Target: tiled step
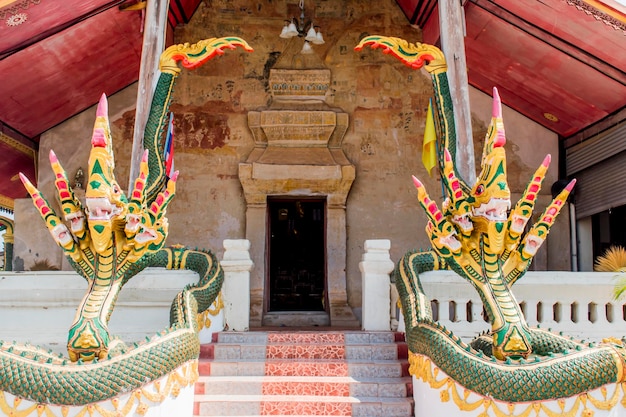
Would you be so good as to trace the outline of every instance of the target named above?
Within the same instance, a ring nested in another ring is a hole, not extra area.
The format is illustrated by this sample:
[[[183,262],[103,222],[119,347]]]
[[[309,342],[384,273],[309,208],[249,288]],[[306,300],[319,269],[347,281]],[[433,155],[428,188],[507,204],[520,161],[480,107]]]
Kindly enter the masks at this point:
[[[356,344],[369,344],[392,343],[397,341],[398,334],[393,332],[366,332],[354,331],[332,332],[252,332],[221,332],[214,335],[214,342],[218,343],[233,344],[277,343],[302,343],[331,344],[335,343]]]
[[[300,375],[313,376],[350,376],[356,378],[385,378],[402,377],[404,372],[402,363],[395,361],[353,361],[347,362],[343,360],[305,360],[293,359],[267,360],[260,359],[256,360],[247,360],[211,361],[201,360],[199,364],[199,375],[228,376],[260,376],[264,375],[283,376],[296,376]]]
[[[288,393],[295,395],[320,395],[366,397],[390,397],[399,398],[406,397],[411,385],[411,377],[393,378],[363,378],[357,379],[350,377],[276,376],[201,376],[196,384],[196,395],[227,395],[233,393],[245,395],[283,395]]]
[[[269,397],[262,395],[234,395],[196,395],[197,413],[201,416],[233,416],[252,415],[256,416],[281,414],[286,415],[325,415],[363,417],[404,417],[412,415],[412,402],[407,398],[391,398],[365,397],[359,398],[347,396],[306,396],[278,395]]]
[[[306,416],[411,417],[413,413],[412,384],[408,375],[407,350],[402,333],[343,331],[339,332],[225,332],[214,334],[214,343],[202,345],[199,364],[200,377],[196,385],[194,416],[259,416],[263,415]]]
[[[321,359],[376,360],[391,360],[398,359],[398,347],[392,343],[375,345],[366,345],[321,344],[305,345],[297,343],[277,345],[237,344],[226,344],[220,343],[214,346],[214,358],[219,360],[240,359]]]

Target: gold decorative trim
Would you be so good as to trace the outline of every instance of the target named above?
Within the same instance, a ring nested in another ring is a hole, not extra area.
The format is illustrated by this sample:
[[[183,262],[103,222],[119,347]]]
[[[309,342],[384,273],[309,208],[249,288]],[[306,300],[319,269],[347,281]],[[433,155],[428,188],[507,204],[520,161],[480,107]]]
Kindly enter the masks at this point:
[[[15,203],[14,199],[11,198],[4,195],[0,194],[0,207],[13,211],[14,211]]]
[[[35,159],[35,150],[20,142],[12,138],[1,132],[0,133],[0,141],[17,150]]]
[[[33,163],[35,167],[35,172],[37,171],[36,166],[36,151],[19,141],[12,138],[4,133],[0,132],[0,142],[1,142],[33,159]],[[15,202],[13,198],[0,194],[0,207],[13,211],[15,206]],[[11,180],[15,180],[12,177]],[[0,9],[0,13],[2,12]]]
[[[18,1],[8,0],[0,0],[0,19],[4,19],[9,16],[19,13],[20,11],[28,9],[32,5],[38,5],[41,0],[24,0]]]
[[[220,311],[224,308],[224,305],[222,296],[222,292],[219,292],[217,297],[211,306],[206,310],[198,315],[197,318],[199,330],[206,328],[210,328],[212,323],[210,316],[214,317],[218,315]]]
[[[589,408],[589,404],[599,410],[610,410],[617,406],[626,407],[626,382],[616,383],[614,392],[611,397],[607,397],[608,393],[606,386],[600,388],[601,398],[596,398],[589,392],[585,392],[578,395],[567,411],[565,399],[559,399],[518,403],[507,403],[483,396],[464,387],[443,372],[426,356],[409,352],[409,373],[427,384],[434,390],[439,390],[439,398],[442,403],[452,401],[461,411],[473,411],[479,409],[482,405],[484,409],[478,417],[494,416],[499,417],[527,417],[533,415],[544,415],[550,417],[590,417],[594,416],[594,410]],[[548,402],[557,402],[561,410],[557,411],[547,406]],[[474,394],[480,398],[474,401],[469,400],[470,394]],[[524,409],[513,415],[516,406]]]
[[[93,416],[96,412],[103,417],[124,417],[137,414],[143,416],[152,408],[159,405],[170,396],[177,397],[182,389],[195,384],[199,377],[197,360],[192,360],[182,365],[164,377],[152,383],[153,388],[140,388],[131,393],[124,404],[120,404],[118,397],[96,403],[87,404],[82,406],[58,406],[32,403],[25,407],[21,404],[26,401],[16,397],[11,405],[7,399],[4,392],[0,392],[0,412],[7,416],[28,416],[33,415],[51,417],[67,417],[71,409],[79,410],[71,415],[78,417]]]
[[[13,242],[14,234],[13,236],[14,228],[14,220],[8,217],[7,217],[0,215],[0,225],[4,225],[6,227],[5,231],[4,238],[5,243],[15,243]]]
[[[626,36],[626,15],[608,7],[600,2],[595,0],[564,0],[568,5],[576,7],[579,10],[587,14],[592,16],[596,19],[617,30],[622,30]]]

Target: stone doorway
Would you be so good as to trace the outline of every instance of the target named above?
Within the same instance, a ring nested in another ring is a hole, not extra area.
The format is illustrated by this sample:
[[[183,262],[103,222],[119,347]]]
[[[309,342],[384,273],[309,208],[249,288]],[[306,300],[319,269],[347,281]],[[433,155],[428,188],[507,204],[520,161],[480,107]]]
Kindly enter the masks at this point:
[[[355,168],[346,157],[342,149],[342,141],[349,124],[348,114],[327,104],[326,99],[332,75],[316,54],[302,54],[297,43],[292,43],[270,71],[269,84],[272,100],[268,108],[248,112],[248,126],[254,138],[254,148],[245,161],[239,164],[239,177],[246,201],[246,237],[250,242],[250,254],[254,265],[250,280],[250,327],[285,325],[302,326],[318,325],[355,328],[360,326],[347,301],[346,274],[346,200],[355,177]],[[324,202],[325,284],[324,309],[319,311],[305,311],[273,312],[271,283],[268,279],[273,273],[269,257],[271,229],[268,220],[268,215],[276,198]]]
[[[287,198],[275,197],[268,199],[268,263],[266,288],[270,288],[266,297],[266,312],[308,311],[315,312],[325,311],[326,276],[325,229],[324,225],[325,211],[325,201],[318,199]]]
[[[346,279],[346,199],[355,177],[355,168],[347,159],[338,145],[348,125],[347,114],[330,111],[317,112],[286,110],[268,110],[248,113],[249,124],[253,132],[260,133],[258,145],[245,162],[239,165],[239,177],[246,200],[246,239],[250,241],[250,254],[254,265],[250,280],[250,327],[275,326],[328,326],[357,329],[360,325],[347,302]],[[277,197],[296,199],[316,199],[325,201],[324,230],[326,253],[326,278],[325,311],[276,313],[268,310],[267,301],[270,288],[267,282],[269,238],[268,204]],[[296,129],[298,136],[305,135],[310,139],[306,142],[317,141],[321,146],[313,146],[296,139],[286,140],[290,129],[281,129],[281,135],[277,137],[265,133],[273,133],[272,127],[294,119],[300,121]],[[323,124],[332,125],[325,136],[318,132],[324,128]],[[310,129],[319,134],[305,134]]]

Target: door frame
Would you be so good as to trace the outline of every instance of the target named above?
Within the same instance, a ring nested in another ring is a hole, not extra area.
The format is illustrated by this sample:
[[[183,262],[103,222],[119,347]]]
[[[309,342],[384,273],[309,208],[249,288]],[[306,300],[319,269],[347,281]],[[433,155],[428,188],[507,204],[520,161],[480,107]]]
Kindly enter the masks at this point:
[[[324,266],[323,267],[324,278],[323,303],[324,309],[318,312],[330,313],[329,309],[328,290],[328,269],[327,236],[327,227],[328,201],[327,196],[323,195],[315,196],[293,196],[289,195],[271,196],[268,195],[266,200],[265,239],[265,245],[266,249],[264,258],[266,267],[264,281],[263,314],[271,312],[270,308],[271,294],[271,269],[270,265],[271,247],[271,205],[275,202],[293,202],[298,201],[319,202],[323,204],[323,223],[322,227],[323,239]],[[291,311],[280,311],[281,314],[289,314]]]

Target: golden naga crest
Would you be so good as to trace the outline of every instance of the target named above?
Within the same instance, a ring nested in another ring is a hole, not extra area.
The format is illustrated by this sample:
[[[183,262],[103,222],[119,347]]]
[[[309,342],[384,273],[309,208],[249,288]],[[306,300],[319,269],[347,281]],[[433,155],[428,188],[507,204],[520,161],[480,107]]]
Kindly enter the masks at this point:
[[[509,282],[514,271],[524,271],[543,242],[574,185],[576,180],[571,181],[549,205],[536,223],[524,234],[527,224],[531,217],[541,185],[547,171],[551,157],[547,155],[526,188],[521,198],[512,210],[507,179],[505,144],[506,140],[502,118],[501,101],[496,88],[493,89],[493,112],[482,154],[480,174],[472,188],[462,186],[461,180],[455,175],[451,154],[445,149],[442,179],[448,195],[440,210],[436,203],[431,199],[420,181],[413,176],[414,183],[418,191],[418,198],[428,217],[427,231],[436,252],[450,264],[457,264],[463,269],[469,268],[474,272],[483,270],[478,261],[485,256],[495,256]]]
[[[57,215],[41,194],[24,175],[20,176],[54,239],[74,262],[93,262],[93,255],[105,255],[113,249],[118,253],[126,252],[126,261],[138,259],[146,253],[156,251],[162,247],[167,236],[168,224],[165,217],[167,205],[174,196],[178,172],[169,180],[167,186],[149,206],[146,204],[144,191],[149,172],[148,165],[148,150],[144,153],[140,165],[140,171],[129,198],[124,194],[115,178],[114,172],[115,164],[108,118],[107,97],[103,94],[98,104],[92,137],[84,205],[74,194],[65,171],[52,150],[50,154],[50,162],[55,175],[55,184],[64,219]]]
[[[41,194],[24,175],[20,176],[34,203],[56,243],[61,247],[76,270],[88,280],[89,288],[79,307],[68,337],[68,354],[73,361],[80,359],[88,361],[97,358],[102,359],[107,356],[109,339],[107,324],[110,313],[109,308],[113,305],[118,293],[128,278],[131,266],[147,255],[157,252],[163,247],[168,231],[168,223],[165,216],[167,207],[174,195],[178,172],[170,178],[165,189],[159,193],[153,202],[146,202],[146,183],[149,173],[148,160],[149,150],[144,152],[140,165],[140,173],[128,198],[115,179],[114,171],[115,165],[106,98],[103,94],[98,104],[92,137],[84,205],[74,194],[65,171],[52,150],[50,154],[50,162],[55,175],[55,184],[63,216],[59,217]]]

